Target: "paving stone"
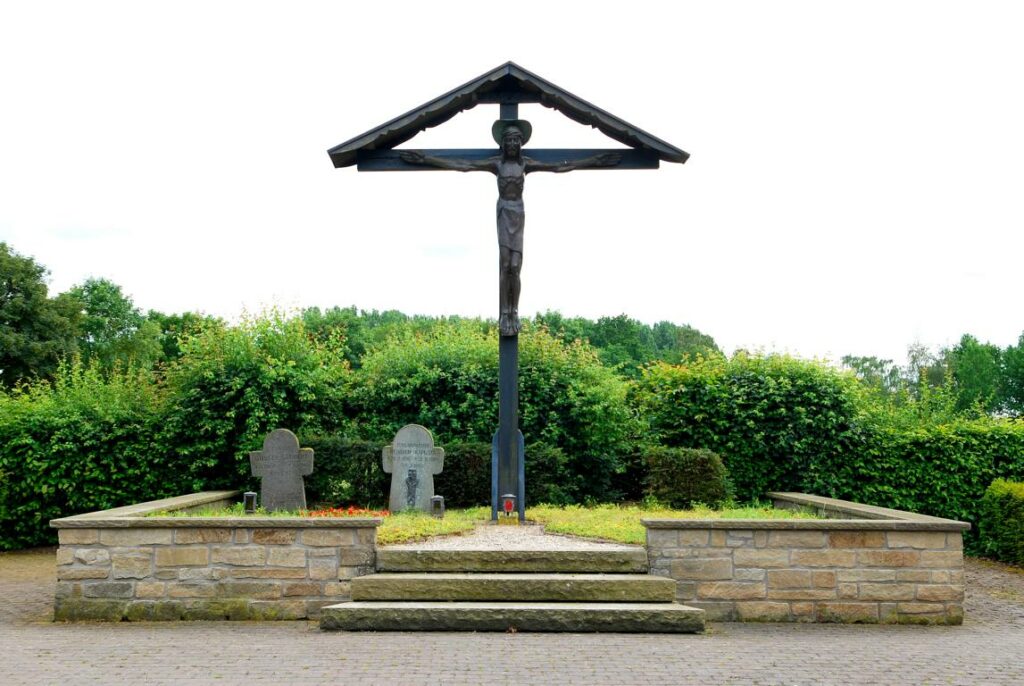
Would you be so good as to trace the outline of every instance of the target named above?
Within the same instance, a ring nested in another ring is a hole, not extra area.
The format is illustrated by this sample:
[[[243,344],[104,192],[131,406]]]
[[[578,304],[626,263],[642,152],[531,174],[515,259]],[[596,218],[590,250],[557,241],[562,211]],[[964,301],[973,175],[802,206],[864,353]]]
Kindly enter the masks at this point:
[[[595,686],[644,683],[701,686],[711,684],[867,684],[882,686],[933,684],[1017,686],[1024,682],[1024,662],[1007,658],[1021,654],[1024,625],[1024,574],[1001,565],[967,559],[964,626],[942,627],[819,624],[713,623],[704,635],[600,634],[412,633],[319,632],[312,622],[217,622],[69,624],[53,622],[55,556],[52,550],[39,553],[0,553],[0,645],[5,647],[0,672],[4,686],[24,686],[45,683],[121,683],[141,681],[160,686],[212,683],[240,684],[325,683],[415,683],[413,673],[425,684],[583,684]],[[149,601],[178,618],[186,612],[182,601]],[[814,600],[790,604],[796,619],[813,615]],[[124,616],[129,601],[108,601],[106,612],[114,619]],[[207,618],[223,619],[232,610],[242,615],[249,610],[222,605]],[[904,621],[937,622],[935,615],[903,614]],[[882,621],[895,612],[896,603],[882,603]],[[958,603],[941,603],[956,619],[962,610]],[[95,605],[88,619],[105,619]],[[307,613],[321,601],[307,601]],[[509,661],[510,651],[526,657]],[[38,557],[40,565],[24,561]]]

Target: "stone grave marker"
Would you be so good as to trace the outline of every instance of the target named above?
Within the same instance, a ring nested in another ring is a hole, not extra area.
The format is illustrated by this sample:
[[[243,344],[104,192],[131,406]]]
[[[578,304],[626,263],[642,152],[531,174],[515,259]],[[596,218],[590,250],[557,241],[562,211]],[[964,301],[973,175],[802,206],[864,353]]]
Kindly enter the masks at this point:
[[[444,449],[435,447],[431,433],[420,425],[411,424],[403,427],[397,432],[391,445],[383,448],[383,467],[385,472],[392,474],[389,503],[390,511],[397,512],[412,508],[427,512],[431,512],[431,499],[434,495],[433,476],[441,473],[443,468]]]
[[[261,478],[260,505],[269,511],[302,509],[306,507],[303,477],[312,474],[314,451],[308,447],[300,449],[298,440],[294,433],[286,429],[277,429],[266,436],[263,445],[263,450],[250,452],[250,463],[253,476]]]

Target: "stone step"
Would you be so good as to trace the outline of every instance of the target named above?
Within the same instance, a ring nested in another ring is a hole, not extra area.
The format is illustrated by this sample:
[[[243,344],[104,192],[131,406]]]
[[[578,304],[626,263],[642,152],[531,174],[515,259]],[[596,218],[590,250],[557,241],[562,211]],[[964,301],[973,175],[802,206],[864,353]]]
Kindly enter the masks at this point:
[[[672,602],[675,598],[676,582],[670,578],[636,574],[468,573],[379,573],[353,578],[351,589],[352,599],[356,601],[387,600],[517,601],[604,602]]]
[[[632,548],[625,547],[606,550],[451,550],[391,549],[385,547],[377,549],[377,569],[381,571],[398,572],[502,572],[635,573],[644,574],[649,571],[646,550],[640,547]]]
[[[320,624],[322,630],[369,631],[487,631],[576,632],[689,633],[701,632],[704,628],[704,610],[672,603],[542,603],[354,601],[323,607]]]

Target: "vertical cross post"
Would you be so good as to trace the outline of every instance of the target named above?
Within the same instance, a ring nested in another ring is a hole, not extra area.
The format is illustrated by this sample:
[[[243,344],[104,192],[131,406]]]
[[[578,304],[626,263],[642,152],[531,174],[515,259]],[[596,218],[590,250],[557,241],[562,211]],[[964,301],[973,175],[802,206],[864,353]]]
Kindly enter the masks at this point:
[[[507,494],[516,495],[519,522],[525,521],[525,500],[521,495],[526,491],[522,482],[524,456],[521,447],[519,426],[518,377],[518,335],[499,335],[499,414],[497,476],[497,499]],[[518,102],[500,102],[500,118],[504,120],[518,120]],[[492,504],[492,518],[497,519],[498,503],[496,499]]]

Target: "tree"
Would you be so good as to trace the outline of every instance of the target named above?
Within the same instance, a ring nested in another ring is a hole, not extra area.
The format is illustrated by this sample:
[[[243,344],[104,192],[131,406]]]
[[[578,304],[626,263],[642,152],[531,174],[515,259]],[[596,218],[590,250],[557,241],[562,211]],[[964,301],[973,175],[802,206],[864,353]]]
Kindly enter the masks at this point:
[[[123,293],[120,286],[107,279],[91,278],[69,290],[69,294],[80,303],[82,316],[79,346],[86,359],[95,359],[108,369],[118,363],[133,362],[147,368],[161,358],[162,352],[160,326],[158,322],[146,319],[130,298]]]
[[[920,399],[926,388],[941,388],[946,381],[947,363],[945,351],[941,351],[937,357],[924,345],[918,341],[908,346],[907,359],[907,365],[904,371],[904,378],[911,396],[916,399]]]
[[[677,325],[668,321],[660,321],[653,326],[652,332],[657,359],[673,364],[677,364],[700,355],[705,357],[722,353],[712,337],[688,325]]]
[[[1022,333],[1016,346],[1007,346],[1002,355],[1002,376],[1003,380],[1002,395],[1002,407],[1006,412],[1019,416],[1024,414],[1024,333]]]
[[[872,356],[860,356],[846,355],[841,358],[842,365],[853,372],[856,377],[866,386],[879,395],[888,397],[898,393],[903,386],[900,369],[896,366],[892,360],[882,359]]]
[[[153,322],[158,327],[161,350],[160,359],[164,362],[169,362],[180,358],[182,353],[181,348],[183,338],[189,335],[197,334],[206,327],[225,327],[224,321],[218,318],[193,312],[187,312],[180,314],[165,314],[151,309],[146,316],[147,322]]]
[[[990,413],[998,410],[1002,397],[1002,350],[997,346],[988,343],[982,344],[974,337],[965,333],[958,344],[946,353],[952,375],[956,394],[956,409],[962,412],[974,409],[982,413]]]
[[[0,242],[0,385],[9,387],[37,376],[50,376],[55,370],[61,358],[75,351],[78,313],[75,303],[65,296],[49,298],[45,277],[48,271],[29,257],[22,256],[15,252],[5,242]]]

